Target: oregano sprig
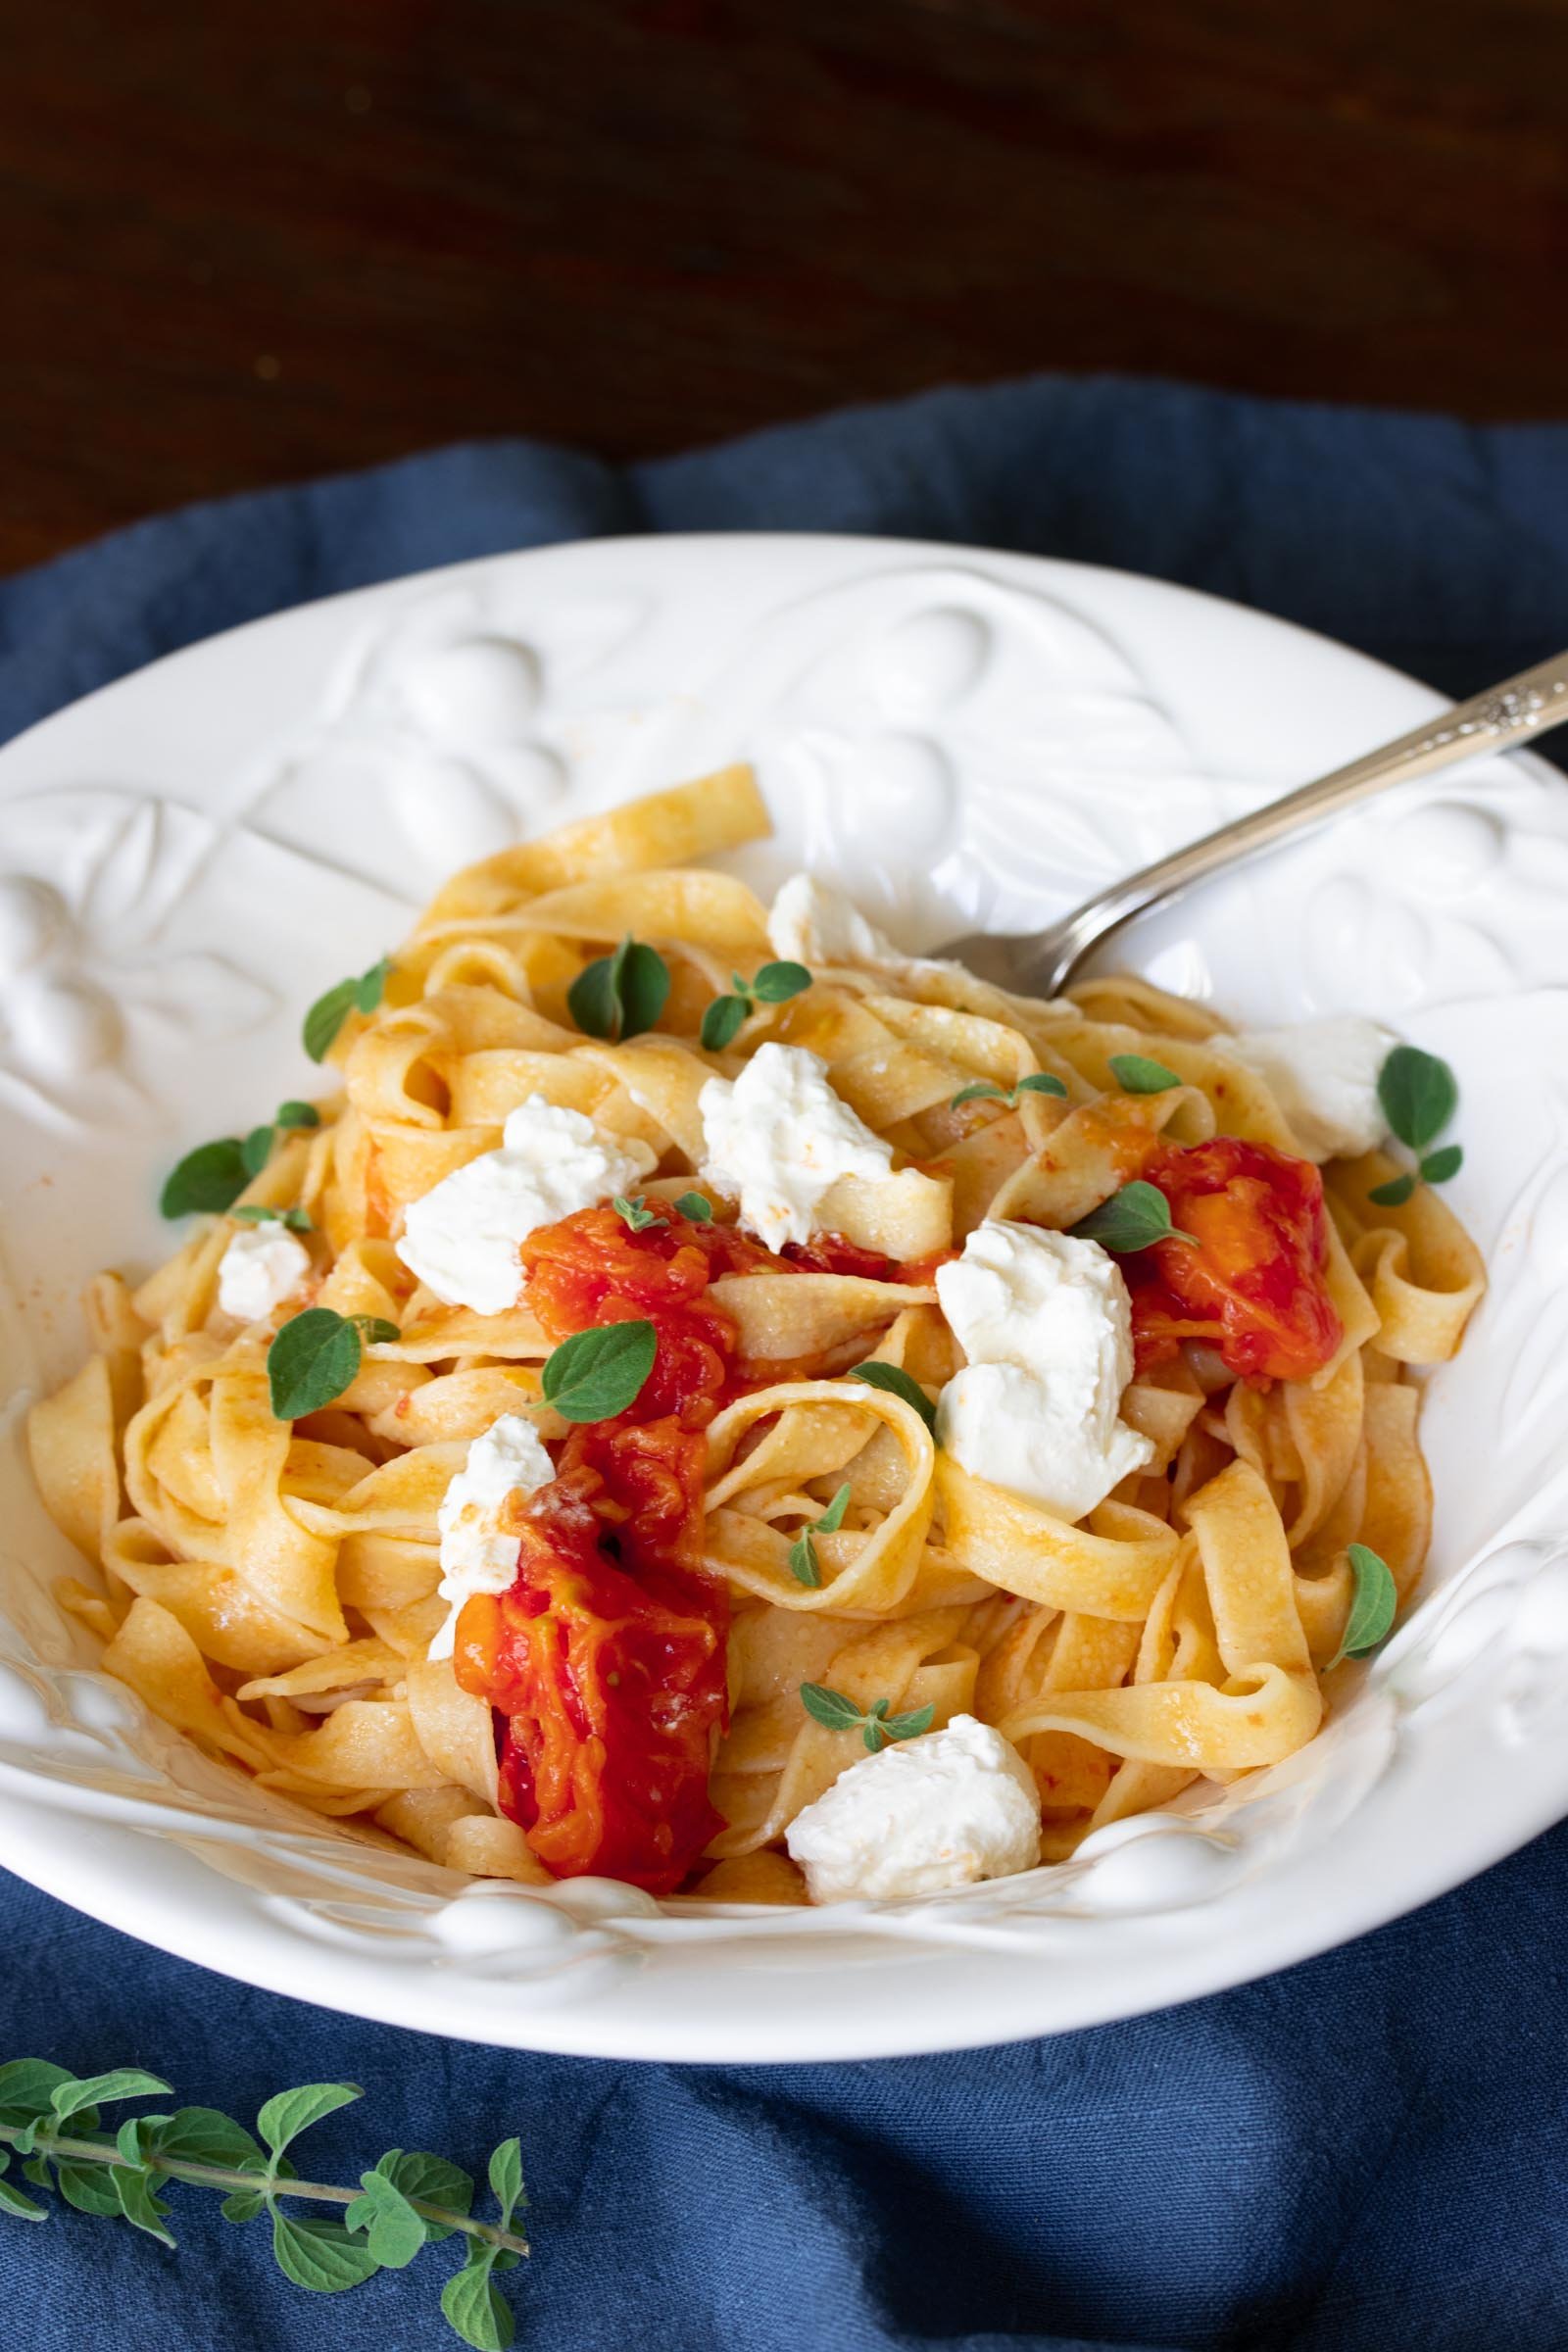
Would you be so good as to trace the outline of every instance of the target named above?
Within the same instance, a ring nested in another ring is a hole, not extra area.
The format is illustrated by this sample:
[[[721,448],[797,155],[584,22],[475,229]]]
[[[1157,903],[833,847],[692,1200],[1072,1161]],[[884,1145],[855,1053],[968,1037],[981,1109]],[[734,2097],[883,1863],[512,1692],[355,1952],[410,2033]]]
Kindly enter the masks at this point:
[[[631,1197],[614,1196],[612,1202],[612,1208],[631,1232],[635,1233],[664,1222],[656,1210],[647,1207],[644,1195]]]
[[[1133,1253],[1161,1241],[1175,1240],[1198,1246],[1195,1236],[1173,1226],[1167,1198],[1158,1188],[1143,1180],[1133,1180],[1068,1229],[1073,1238],[1096,1241],[1103,1250],[1116,1254]]]
[[[313,1223],[307,1212],[297,1204],[285,1208],[256,1203],[238,1205],[230,1212],[235,1220],[260,1225],[276,1222],[292,1232],[301,1233],[314,1230]]]
[[[806,1682],[798,1690],[805,1711],[825,1728],[836,1731],[860,1731],[866,1748],[874,1756],[886,1743],[917,1737],[931,1727],[935,1710],[932,1704],[896,1716],[889,1713],[891,1702],[886,1696],[874,1699],[864,1711],[849,1696],[825,1686]]]
[[[782,1003],[809,988],[812,976],[806,965],[788,959],[768,962],[760,967],[750,984],[737,973],[732,973],[732,993],[714,998],[704,1011],[699,1040],[706,1051],[720,1052],[732,1041],[747,1018],[755,1011],[757,1004]]]
[[[812,1589],[820,1588],[820,1563],[812,1538],[815,1533],[835,1533],[840,1528],[851,1497],[851,1485],[847,1481],[839,1487],[824,1512],[801,1531],[789,1548],[788,1563],[792,1576],[804,1586]]]
[[[1035,1093],[1051,1097],[1065,1098],[1067,1090],[1061,1079],[1050,1073],[1037,1072],[1025,1075],[1011,1090],[1005,1090],[990,1081],[976,1081],[960,1089],[950,1100],[949,1108],[956,1108],[975,1100],[998,1100],[1010,1108],[1016,1108],[1021,1096],[1026,1093]]]
[[[268,1162],[277,1130],[319,1126],[319,1114],[313,1105],[295,1100],[280,1103],[273,1122],[253,1128],[243,1139],[229,1136],[196,1148],[178,1162],[166,1181],[160,1197],[161,1214],[171,1219],[197,1212],[224,1213],[251,1180]]]
[[[499,2214],[494,2222],[472,2218],[473,2180],[453,2163],[426,2152],[389,2149],[354,2187],[300,2180],[285,2152],[305,2130],[364,2095],[355,2084],[316,2083],[279,2093],[260,2108],[254,2132],[220,2110],[197,2106],[132,2116],[113,2135],[99,2130],[99,2108],[124,2100],[165,2096],[172,2086],[140,2069],[122,2069],[83,2079],[45,2059],[21,2059],[0,2066],[0,2211],[35,2224],[49,2220],[51,2210],[6,2178],[15,2153],[30,2184],[88,2215],[122,2219],[172,2249],[169,2203],[157,2192],[174,2183],[220,2194],[222,2218],[238,2226],[265,2214],[271,2223],[273,2258],[290,2281],[313,2292],[341,2292],[363,2283],[382,2269],[407,2267],[428,2245],[462,2234],[465,2262],[443,2288],[440,2308],[456,2333],[476,2352],[504,2352],[514,2334],[513,2313],[493,2280],[529,2251],[514,2221],[525,2204],[518,2141],[512,2137],[493,2150],[487,2172]],[[287,2205],[342,2207],[341,2221],[295,2215]]]
[[[917,1413],[930,1433],[935,1434],[935,1408],[921,1387],[908,1372],[882,1359],[870,1359],[851,1369],[846,1377],[879,1389],[898,1397]]]
[[[1463,1163],[1463,1148],[1456,1144],[1430,1149],[1457,1108],[1458,1091],[1453,1071],[1446,1062],[1416,1048],[1401,1044],[1393,1049],[1382,1065],[1377,1086],[1380,1102],[1392,1134],[1417,1156],[1417,1166],[1370,1190],[1368,1200],[1381,1206],[1397,1206],[1410,1200],[1420,1182],[1435,1185],[1451,1180]]]
[[[313,1306],[284,1322],[270,1345],[267,1360],[270,1408],[277,1420],[296,1420],[318,1410],[346,1392],[360,1372],[365,1346],[397,1342],[400,1329],[388,1320],[364,1314],[346,1317],[329,1307]]]
[[[672,984],[668,968],[656,950],[628,934],[610,956],[595,959],[585,966],[567,991],[567,1005],[574,1022],[584,1034],[615,1044],[653,1029],[663,1009]]]
[[[394,966],[390,958],[383,956],[364,973],[344,979],[318,997],[306,1013],[302,1028],[302,1042],[309,1058],[318,1063],[324,1060],[344,1024],[353,1010],[368,1015],[376,1010],[383,999],[386,981]]]

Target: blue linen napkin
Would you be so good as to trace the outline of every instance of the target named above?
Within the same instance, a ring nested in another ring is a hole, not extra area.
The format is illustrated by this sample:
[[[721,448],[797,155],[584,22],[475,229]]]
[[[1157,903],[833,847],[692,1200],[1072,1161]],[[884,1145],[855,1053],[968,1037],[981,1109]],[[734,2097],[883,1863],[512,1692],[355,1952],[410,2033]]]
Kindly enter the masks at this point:
[[[312,2133],[312,2164],[346,2181],[389,2143],[477,2162],[498,2137],[520,2132],[532,2193],[533,2262],[508,2278],[521,2344],[562,2352],[1175,2352],[1561,2351],[1568,2342],[1568,2107],[1558,2083],[1568,2033],[1568,1827],[1417,1915],[1265,1983],[1130,2024],[969,2056],[800,2069],[643,2067],[502,2054],[348,2020],[227,1983],[129,1942],[13,1880],[0,1878],[3,2056],[48,2054],[83,2074],[133,2062],[172,2076],[181,2098],[247,2114],[275,2087],[316,2078],[358,2081],[368,2096]],[[784,527],[906,534],[1085,558],[1208,588],[1323,629],[1461,694],[1568,643],[1568,426],[1473,429],[1449,420],[1260,402],[1162,384],[1044,379],[849,413],[673,460],[614,470],[580,453],[515,441],[459,447],[360,475],[230,500],[147,522],[0,586],[0,738],[156,655],[301,599],[500,549],[619,531]],[[176,2256],[125,2228],[62,2210],[42,2229],[0,2217],[0,2299],[8,2343],[53,2352],[100,2339],[131,2352],[295,2352],[302,2345],[421,2352],[448,2340],[434,2302],[449,2257],[439,2250],[338,2300],[306,2297],[270,2268],[263,2225],[229,2230],[207,2196],[175,2192]]]

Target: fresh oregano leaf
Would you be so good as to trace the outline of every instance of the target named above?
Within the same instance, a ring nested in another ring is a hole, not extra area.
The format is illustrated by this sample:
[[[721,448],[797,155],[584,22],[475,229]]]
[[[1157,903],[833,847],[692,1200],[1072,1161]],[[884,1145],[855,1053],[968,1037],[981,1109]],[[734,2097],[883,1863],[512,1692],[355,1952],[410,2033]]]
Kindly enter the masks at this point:
[[[1037,1072],[1026,1075],[1019,1080],[1013,1092],[1012,1099],[1024,1093],[1035,1093],[1057,1098],[1066,1098],[1067,1089],[1063,1081],[1053,1073]]]
[[[164,2224],[170,2208],[155,2195],[153,2176],[147,2171],[137,2171],[122,2165],[113,2169],[112,2180],[122,2213],[135,2228],[146,2232],[171,2249],[174,2247],[176,2241]]]
[[[57,2184],[61,2194],[75,2209],[101,2218],[120,2217],[122,2209],[108,2166],[60,2160],[56,2165]]]
[[[344,1393],[359,1373],[363,1352],[361,1335],[355,1324],[331,1308],[310,1307],[283,1324],[271,1342],[267,1356],[270,1408],[276,1420],[295,1420],[322,1408]]]
[[[277,2265],[293,2283],[315,2292],[335,2293],[355,2287],[373,2276],[381,2266],[363,2240],[349,2235],[340,2223],[295,2220],[274,2208],[272,2249]]]
[[[1456,1108],[1458,1092],[1454,1074],[1446,1062],[1408,1044],[1395,1047],[1383,1063],[1378,1082],[1379,1100],[1393,1135],[1414,1152],[1424,1152],[1447,1123]]]
[[[276,1116],[276,1124],[283,1129],[317,1129],[320,1123],[319,1111],[312,1104],[302,1101],[291,1099],[279,1104]]]
[[[1449,1181],[1459,1170],[1463,1162],[1463,1149],[1457,1144],[1450,1144],[1427,1154],[1419,1162],[1419,1173],[1427,1184],[1436,1185]]]
[[[567,1006],[575,1023],[585,1034],[618,1043],[654,1028],[670,993],[670,974],[662,956],[652,948],[627,936],[611,956],[589,963],[567,990]]]
[[[160,1212],[172,1220],[194,1212],[220,1213],[227,1209],[250,1179],[240,1139],[225,1138],[198,1147],[178,1162],[166,1181],[160,1196]]]
[[[673,1204],[677,1212],[692,1222],[702,1224],[713,1221],[714,1212],[711,1204],[704,1195],[694,1191],[690,1191],[678,1197]]]
[[[257,2119],[257,2132],[274,2158],[280,2156],[296,2136],[326,2116],[365,2095],[358,2085],[338,2083],[312,2083],[275,2094],[261,2107]]]
[[[1132,1253],[1164,1240],[1179,1240],[1195,1244],[1195,1237],[1172,1226],[1168,1201],[1158,1188],[1143,1180],[1133,1180],[1069,1229],[1074,1238],[1092,1240],[1111,1253]]]
[[[571,1422],[597,1422],[614,1417],[632,1405],[652,1371],[659,1347],[655,1325],[645,1320],[628,1320],[578,1332],[560,1345],[545,1362],[540,1382],[545,1399]]]
[[[1397,1592],[1391,1570],[1379,1554],[1364,1544],[1351,1544],[1347,1551],[1354,1582],[1351,1603],[1341,1644],[1328,1666],[1337,1666],[1345,1657],[1360,1657],[1379,1647],[1392,1628],[1397,1607]]]
[[[401,1337],[399,1327],[387,1319],[361,1312],[346,1319],[360,1332],[364,1346],[388,1345],[396,1343]]]
[[[646,1206],[644,1197],[639,1195],[634,1197],[615,1196],[611,1205],[630,1231],[634,1233],[663,1222],[658,1212]]]
[[[223,2199],[220,2208],[220,2217],[229,2224],[240,2225],[255,2219],[264,2209],[268,2201],[264,2192],[234,2191]]]
[[[153,2142],[155,2153],[178,2161],[207,2164],[232,2170],[266,2163],[259,2142],[242,2125],[222,2112],[208,2107],[194,2106],[181,2108],[158,2123]]]
[[[1062,1080],[1051,1073],[1035,1072],[1022,1077],[1011,1090],[1004,1090],[991,1081],[975,1081],[959,1090],[950,1099],[949,1107],[956,1108],[973,1100],[998,1100],[1010,1108],[1017,1107],[1019,1097],[1026,1092],[1054,1097],[1066,1097],[1066,1088]]]
[[[241,1142],[241,1157],[248,1175],[253,1177],[261,1172],[268,1162],[275,1137],[275,1128],[269,1124],[254,1127]]]
[[[812,1683],[800,1685],[799,1693],[802,1703],[808,1715],[825,1728],[834,1731],[851,1731],[860,1727],[865,1718],[857,1702],[831,1688]]]
[[[1401,1205],[1411,1198],[1416,1188],[1417,1178],[1413,1173],[1407,1172],[1371,1189],[1366,1198],[1377,1205],[1390,1207]]]
[[[851,1498],[851,1487],[848,1481],[839,1487],[824,1512],[814,1523],[815,1532],[834,1533],[840,1529]]]
[[[804,1588],[816,1589],[820,1587],[820,1563],[810,1534],[804,1529],[790,1544],[786,1560],[792,1575]]]
[[[721,1052],[733,1041],[753,1008],[744,995],[726,994],[712,1000],[705,1009],[700,1030],[700,1042],[705,1051]]]
[[[441,2311],[457,2334],[476,2352],[504,2352],[513,2341],[514,2325],[512,2311],[492,2279],[492,2251],[474,2240],[465,2266],[449,2279],[441,2294]]]
[[[324,1060],[355,1004],[359,983],[351,978],[337,983],[321,995],[307,1011],[302,1027],[302,1041],[306,1054],[314,1062],[320,1063]]]
[[[20,2219],[38,2222],[48,2218],[48,2209],[38,2203],[9,2180],[0,2176],[0,2210]],[[0,2175],[10,2160],[7,2156],[0,2163]]]
[[[386,982],[393,967],[391,959],[383,956],[356,982],[354,1001],[355,1008],[365,1015],[369,1015],[377,1009],[382,1001]]]
[[[977,1081],[964,1086],[950,1099],[949,1108],[957,1108],[970,1102],[978,1100],[997,1100],[1004,1102],[1009,1100],[1007,1092],[991,1081]]]
[[[259,1225],[276,1222],[290,1231],[298,1233],[314,1230],[313,1223],[307,1212],[296,1204],[287,1208],[256,1203],[236,1205],[230,1212],[236,1220]]]
[[[414,2260],[425,2243],[425,2225],[395,2181],[378,2168],[361,2175],[362,2194],[346,2208],[343,2224],[349,2232],[364,2232],[368,2251],[382,2268],[402,2269]]]
[[[810,988],[812,975],[803,963],[786,959],[767,963],[759,968],[752,983],[751,993],[759,1002],[770,1004],[783,1002]]]
[[[393,2150],[382,2156],[374,2170],[387,2176],[406,2198],[437,2206],[457,2215],[467,2216],[471,2206],[474,2185],[471,2177],[447,2160],[426,2152]],[[453,2235],[451,2226],[420,2216],[425,2237],[432,2243]]]
[[[492,2152],[487,2169],[489,2184],[500,2208],[502,2230],[509,2230],[514,2215],[519,2206],[526,2204],[519,2140],[514,2136],[498,2144]]]
[[[39,2188],[49,2190],[54,2184],[49,2159],[41,2156],[34,2156],[28,2158],[21,2167],[23,2177]]]
[[[51,2091],[50,2104],[57,2119],[62,2122],[87,2108],[125,2098],[168,2093],[172,2087],[169,2083],[140,2070],[121,2069],[87,2079],[68,2078]]]
[[[1124,1092],[1139,1095],[1147,1095],[1166,1091],[1183,1083],[1179,1075],[1153,1058],[1136,1054],[1110,1055],[1107,1066]]]
[[[897,1396],[918,1414],[930,1432],[935,1433],[935,1409],[916,1381],[905,1370],[879,1359],[873,1359],[851,1370],[847,1376]]]
[[[52,2094],[57,2086],[74,2081],[67,2069],[42,2059],[24,2058],[0,2065],[0,2124],[14,2128],[37,2117],[52,2116]]]

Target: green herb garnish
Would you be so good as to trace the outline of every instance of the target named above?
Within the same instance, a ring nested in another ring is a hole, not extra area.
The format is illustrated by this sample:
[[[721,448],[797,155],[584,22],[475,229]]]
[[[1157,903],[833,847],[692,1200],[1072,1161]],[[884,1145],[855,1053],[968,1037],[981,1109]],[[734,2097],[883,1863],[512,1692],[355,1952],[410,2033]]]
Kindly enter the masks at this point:
[[[393,968],[390,958],[382,957],[363,974],[343,980],[324,993],[309,1008],[302,1027],[302,1041],[309,1058],[318,1063],[325,1059],[351,1010],[369,1015],[381,1004],[387,978]]]
[[[737,973],[732,973],[733,993],[715,998],[705,1010],[699,1040],[706,1051],[718,1052],[727,1046],[759,1004],[781,1004],[811,986],[811,975],[807,966],[792,960],[778,960],[760,966],[750,985]]]
[[[1068,1229],[1073,1238],[1092,1240],[1111,1253],[1133,1253],[1160,1241],[1177,1240],[1196,1245],[1196,1237],[1172,1225],[1167,1199],[1154,1185],[1135,1179]]]
[[[694,1191],[690,1191],[678,1197],[674,1203],[675,1210],[691,1222],[702,1224],[713,1221],[714,1212],[711,1204],[705,1196]]]
[[[1418,1166],[1370,1190],[1368,1200],[1381,1206],[1397,1206],[1410,1200],[1420,1180],[1435,1185],[1451,1180],[1463,1163],[1462,1146],[1451,1144],[1435,1151],[1427,1150],[1454,1114],[1458,1098],[1457,1082],[1448,1063],[1414,1047],[1399,1045],[1393,1049],[1382,1066],[1378,1083],[1379,1100],[1393,1135],[1418,1155]]]
[[[852,1369],[846,1376],[897,1396],[918,1414],[930,1433],[935,1434],[935,1408],[917,1382],[906,1370],[880,1359],[872,1359]]]
[[[296,1233],[314,1230],[311,1218],[303,1208],[295,1205],[284,1208],[252,1203],[237,1206],[230,1212],[236,1220],[259,1225],[275,1222]]]
[[[1010,1108],[1015,1108],[1022,1094],[1033,1093],[1065,1099],[1067,1090],[1061,1079],[1050,1073],[1038,1072],[1022,1077],[1012,1089],[1006,1091],[991,1081],[976,1081],[962,1088],[950,1099],[949,1108],[956,1108],[971,1101],[984,1099],[999,1100]]]
[[[662,1224],[664,1220],[654,1210],[646,1207],[644,1196],[627,1197],[615,1195],[612,1203],[612,1208],[633,1234],[653,1225]]]
[[[354,2187],[299,2180],[284,2152],[308,2127],[364,2095],[356,2085],[319,2083],[280,2093],[260,2108],[254,2132],[219,2110],[198,2106],[133,2116],[113,2135],[99,2128],[99,2108],[111,2102],[167,2095],[171,2085],[142,2070],[122,2069],[81,2080],[44,2059],[23,2059],[0,2066],[0,2176],[19,2153],[27,2181],[88,2215],[122,2219],[172,2249],[163,2189],[178,2184],[220,2194],[222,2218],[236,2226],[266,2213],[271,2224],[273,2258],[293,2283],[313,2291],[339,2292],[363,2283],[382,2268],[404,2268],[429,2244],[462,2235],[466,2261],[442,2291],[441,2309],[458,2335],[477,2352],[505,2352],[513,2337],[513,2314],[492,2281],[529,2250],[513,2222],[524,2203],[518,2141],[504,2141],[491,2155],[488,2178],[500,2211],[495,2223],[470,2218],[474,2181],[446,2159],[417,2151],[388,2150]],[[50,2209],[1,2176],[0,2211],[35,2224],[51,2219]],[[341,2222],[297,2217],[284,2209],[287,2203],[343,2208]]]
[[[1178,1074],[1156,1060],[1140,1054],[1129,1054],[1109,1056],[1108,1066],[1122,1091],[1139,1095],[1148,1095],[1169,1090],[1184,1083]]]
[[[226,1211],[250,1180],[239,1138],[224,1138],[197,1148],[179,1161],[166,1181],[160,1196],[160,1213],[172,1220],[190,1213]]]
[[[1365,1544],[1351,1544],[1347,1550],[1354,1581],[1352,1599],[1341,1644],[1325,1670],[1338,1665],[1344,1658],[1363,1656],[1379,1646],[1391,1631],[1397,1608],[1397,1594],[1392,1572],[1382,1557]]]
[[[930,1728],[935,1710],[932,1704],[895,1717],[889,1713],[890,1701],[885,1696],[872,1701],[869,1709],[861,1710],[850,1697],[827,1687],[810,1683],[800,1685],[799,1695],[808,1713],[825,1728],[835,1731],[860,1731],[867,1750],[875,1755],[885,1743],[918,1736]]]
[[[586,965],[567,991],[567,1004],[574,1022],[583,1033],[614,1044],[653,1029],[662,1011],[671,986],[668,968],[657,951],[627,935],[612,954]]]
[[[655,1364],[659,1339],[652,1321],[629,1319],[576,1333],[559,1346],[544,1363],[540,1382],[545,1399],[568,1420],[581,1423],[609,1420],[629,1408],[640,1394]]]
[[[322,1408],[347,1391],[360,1371],[364,1346],[394,1343],[400,1336],[397,1326],[384,1319],[364,1315],[345,1317],[327,1306],[307,1308],[282,1325],[270,1346],[267,1359],[271,1412],[277,1420],[296,1420]]]
[[[788,1562],[792,1575],[804,1586],[814,1589],[820,1586],[820,1564],[812,1539],[814,1533],[835,1533],[841,1526],[851,1495],[851,1485],[847,1482],[840,1486],[823,1514],[801,1531],[789,1548]]]

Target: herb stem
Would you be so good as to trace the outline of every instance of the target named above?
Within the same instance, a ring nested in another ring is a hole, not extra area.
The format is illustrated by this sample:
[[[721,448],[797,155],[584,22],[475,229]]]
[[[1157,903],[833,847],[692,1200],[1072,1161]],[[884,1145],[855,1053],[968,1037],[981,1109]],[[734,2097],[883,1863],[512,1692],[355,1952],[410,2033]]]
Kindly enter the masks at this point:
[[[362,2189],[269,2176],[267,2172],[243,2171],[153,2154],[130,2169],[156,2171],[164,2176],[215,2190],[262,2195],[270,2202],[281,2196],[347,2206],[359,2200]],[[421,2218],[522,2256],[529,2252],[527,2241],[510,2231],[412,2196],[407,2201]],[[130,2163],[113,2142],[38,2132],[31,2152],[44,2158],[123,2167]],[[22,2128],[0,2125],[0,2143],[16,2143],[24,2136]]]

